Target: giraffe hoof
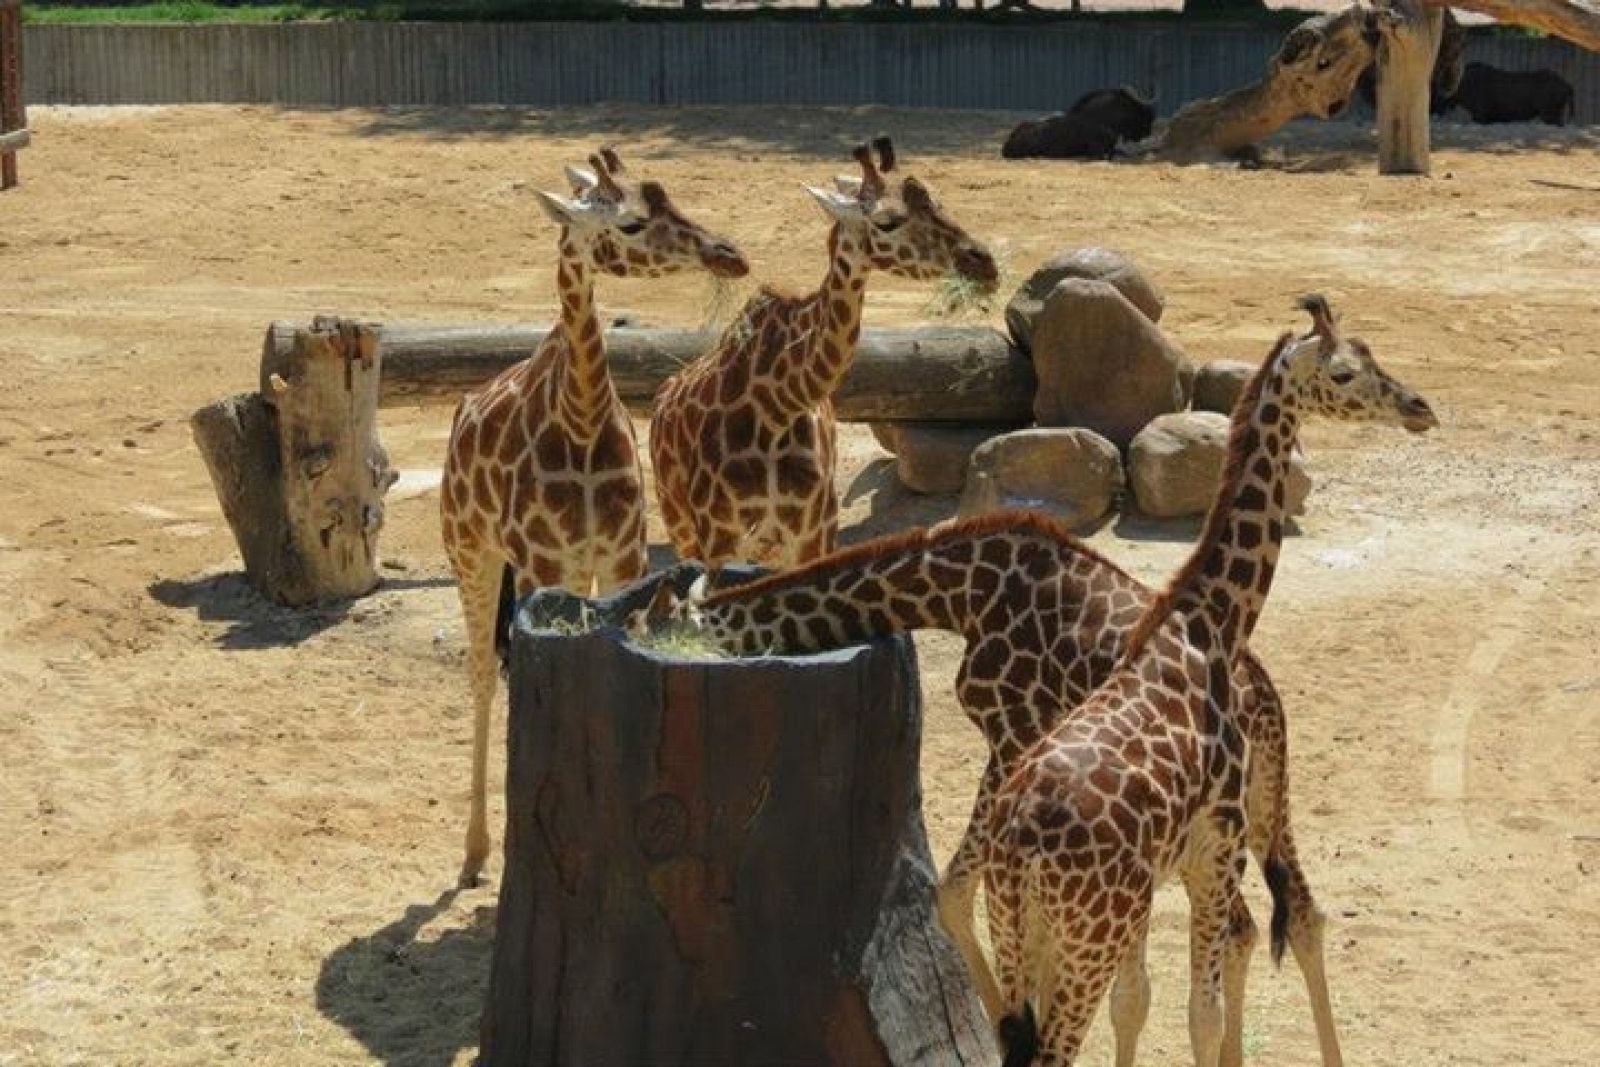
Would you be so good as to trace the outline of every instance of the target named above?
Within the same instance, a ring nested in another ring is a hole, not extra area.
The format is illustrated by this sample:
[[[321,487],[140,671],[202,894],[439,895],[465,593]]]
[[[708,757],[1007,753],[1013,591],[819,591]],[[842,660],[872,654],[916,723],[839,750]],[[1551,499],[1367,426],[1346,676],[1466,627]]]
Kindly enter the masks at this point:
[[[458,888],[465,889],[474,888],[486,883],[482,871],[484,860],[469,858],[464,864],[458,876],[457,883]]]

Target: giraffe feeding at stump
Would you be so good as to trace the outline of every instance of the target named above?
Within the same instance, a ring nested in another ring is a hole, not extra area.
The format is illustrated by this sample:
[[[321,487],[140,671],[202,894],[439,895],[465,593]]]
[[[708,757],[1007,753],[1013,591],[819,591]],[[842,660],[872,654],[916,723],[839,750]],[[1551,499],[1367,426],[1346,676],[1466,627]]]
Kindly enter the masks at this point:
[[[652,277],[697,268],[723,278],[747,274],[747,260],[731,244],[680,214],[658,182],[630,182],[616,153],[608,148],[589,158],[591,170],[569,169],[574,198],[538,193],[540,205],[560,228],[558,269],[559,319],[533,355],[464,399],[454,418],[441,486],[441,528],[446,553],[458,581],[467,630],[474,714],[471,808],[461,882],[475,883],[490,849],[485,810],[488,718],[498,676],[495,624],[503,583],[514,580],[520,593],[537,586],[562,586],[582,594],[609,590],[643,575],[646,568],[645,503],[634,428],[609,376],[593,290],[597,272],[626,277]]]
[[[1380,370],[1363,341],[1341,338],[1326,300],[1304,298],[1315,325],[1306,337],[1283,336],[1241,395],[1232,415],[1227,469],[1197,545],[1165,591],[1156,597],[1127,638],[1121,664],[1085,701],[1010,765],[991,806],[984,877],[1003,1010],[1000,1031],[1008,1065],[1073,1063],[1100,1001],[1115,980],[1110,1004],[1120,1064],[1131,1064],[1149,1001],[1143,954],[1155,889],[1175,875],[1184,883],[1190,906],[1190,1038],[1196,1067],[1242,1063],[1242,998],[1254,927],[1239,891],[1246,849],[1247,743],[1235,674],[1270,589],[1283,538],[1285,482],[1301,421],[1311,415],[1389,423],[1420,433],[1438,424],[1425,402]]]
[[[935,628],[962,634],[967,645],[957,678],[957,696],[988,741],[990,754],[969,825],[940,885],[940,912],[992,1013],[998,1012],[998,992],[973,930],[973,909],[984,850],[989,801],[1007,766],[1116,669],[1126,637],[1152,598],[1150,590],[1044,516],[1013,510],[879,539],[750,584],[728,588],[678,608],[676,615],[722,648],[741,653],[814,651],[910,629]],[[1247,652],[1236,669],[1242,723],[1252,745],[1248,784],[1250,850],[1286,891],[1288,910],[1274,929],[1275,951],[1287,940],[1307,981],[1325,1067],[1342,1062],[1323,969],[1322,918],[1298,862],[1288,813],[1286,724],[1279,697],[1259,660]],[[1426,418],[1423,401],[1407,393],[1394,401],[1415,418]]]
[[[862,177],[838,180],[839,191],[808,190],[834,221],[828,236],[829,267],[820,288],[806,296],[785,296],[766,288],[751,300],[713,349],[668,381],[660,391],[651,425],[651,452],[662,516],[678,554],[715,568],[736,560],[791,566],[821,556],[834,548],[839,504],[834,483],[836,425],[830,399],[851,366],[859,335],[867,278],[874,269],[915,279],[934,279],[953,273],[989,289],[999,277],[993,256],[944,213],[921,180],[907,176],[893,194],[884,176],[897,166],[891,142],[882,136],[854,152]]]

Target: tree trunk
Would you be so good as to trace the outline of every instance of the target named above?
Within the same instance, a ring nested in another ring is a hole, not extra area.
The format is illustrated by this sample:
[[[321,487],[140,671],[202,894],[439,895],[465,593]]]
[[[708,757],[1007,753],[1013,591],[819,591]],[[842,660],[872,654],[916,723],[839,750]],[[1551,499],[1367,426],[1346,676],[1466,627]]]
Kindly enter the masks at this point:
[[[1491,16],[1503,23],[1533,28],[1554,36],[1560,37],[1591,51],[1600,51],[1600,5],[1593,0],[1449,0],[1447,4],[1441,1],[1437,6],[1448,6]]]
[[[989,327],[921,327],[863,330],[853,367],[834,400],[837,417],[845,421],[902,420],[1030,422],[1036,380],[1030,358]],[[547,331],[535,326],[418,326],[397,324],[378,328],[384,358],[379,402],[385,405],[442,402],[453,404],[535,350]],[[649,416],[659,386],[686,363],[708,351],[716,340],[710,333],[688,330],[620,328],[606,331],[607,360],[620,398],[634,415]],[[274,352],[285,352],[293,348],[294,326],[282,322],[271,325],[264,345]]]
[[[1421,0],[1386,0],[1384,5],[1398,17],[1398,22],[1384,28],[1377,55],[1377,122],[1380,174],[1428,174],[1430,170],[1430,91],[1433,71],[1444,24],[1444,9],[1426,6]]]
[[[541,592],[522,606],[513,640],[504,869],[479,1062],[486,1067],[529,1064],[992,1064],[996,1057],[983,1011],[934,915],[934,874],[921,817],[918,766],[921,714],[914,646],[900,637],[806,658],[690,659],[632,644],[617,627],[667,579],[684,592],[699,568],[684,565],[595,604],[557,590]]]
[[[1187,15],[1222,15],[1245,12],[1257,12],[1266,10],[1265,0],[1184,0],[1181,11]]]
[[[21,93],[21,29],[20,4],[15,0],[0,0],[0,135],[6,135],[0,142],[0,190],[13,188],[19,181],[16,152],[29,143],[25,110]]]
[[[375,431],[380,365],[376,335],[369,327],[319,317],[310,328],[297,330],[285,350],[268,345],[262,355],[260,393],[233,397],[197,411],[190,424],[254,587],[273,600],[292,605],[360,596],[377,586],[376,540],[384,518],[383,497],[395,478]]]

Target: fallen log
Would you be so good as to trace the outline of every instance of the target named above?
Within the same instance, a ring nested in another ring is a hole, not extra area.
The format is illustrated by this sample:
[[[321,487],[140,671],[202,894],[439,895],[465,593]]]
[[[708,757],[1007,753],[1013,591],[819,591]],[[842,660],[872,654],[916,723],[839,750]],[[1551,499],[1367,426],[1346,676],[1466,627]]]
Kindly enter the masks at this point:
[[[890,421],[899,420],[1031,423],[1036,380],[1029,357],[996,331],[986,327],[919,327],[863,330],[854,365],[834,400],[837,415],[843,421]],[[384,406],[455,402],[535,350],[547,330],[534,326],[439,326],[394,324],[378,327],[384,363],[378,403]],[[712,346],[712,334],[689,330],[619,328],[606,331],[607,356],[620,398],[633,414],[648,417],[656,391],[667,378]],[[277,321],[269,329],[265,344],[268,351],[290,349],[296,325]]]
[[[899,637],[813,656],[710,660],[634,644],[618,626],[666,580],[685,593],[698,568],[685,565],[654,576],[607,601],[590,602],[554,589],[523,602],[512,642],[504,863],[479,1062],[484,1065],[696,1064],[989,1065],[997,1060],[984,1012],[934,914],[934,874],[919,805],[920,694],[914,647]]]

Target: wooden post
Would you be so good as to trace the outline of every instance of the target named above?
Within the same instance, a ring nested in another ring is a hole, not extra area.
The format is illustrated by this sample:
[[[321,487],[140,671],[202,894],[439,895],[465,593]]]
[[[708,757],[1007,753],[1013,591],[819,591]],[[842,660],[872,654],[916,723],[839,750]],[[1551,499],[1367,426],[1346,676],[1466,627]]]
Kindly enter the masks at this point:
[[[1428,6],[1421,0],[1381,0],[1382,6],[1393,17],[1382,23],[1382,33],[1377,52],[1377,124],[1380,174],[1428,174],[1430,170],[1430,90],[1433,70],[1444,26],[1444,9]]]
[[[920,696],[913,645],[901,637],[804,658],[688,659],[635,645],[617,627],[667,579],[684,592],[698,569],[682,565],[595,604],[557,590],[538,593],[521,607],[513,640],[504,870],[479,1061],[482,1065],[703,1064],[993,1064],[997,1058],[982,1007],[934,917],[934,874],[919,808]]]
[[[30,143],[21,88],[21,33],[20,0],[0,0],[0,191],[15,187],[19,181],[16,152]]]
[[[287,352],[268,346],[262,354],[260,393],[240,395],[203,408],[191,418],[192,429],[253,585],[269,598],[292,605],[349,598],[368,592],[377,585],[376,540],[384,518],[383,497],[396,477],[375,432],[380,362],[376,332],[370,327],[321,317],[297,333]]]
[[[1030,421],[1036,380],[1030,358],[990,327],[919,327],[863,330],[853,367],[833,400],[838,418],[845,421],[928,420],[998,423]],[[477,388],[536,349],[547,329],[541,326],[387,324],[379,328],[385,361],[379,404],[458,403],[464,393]],[[689,361],[705,353],[716,340],[710,333],[692,330],[617,328],[605,331],[608,364],[621,400],[635,416],[648,417],[661,384]],[[283,321],[269,326],[265,345],[284,353],[292,347],[296,327]]]

